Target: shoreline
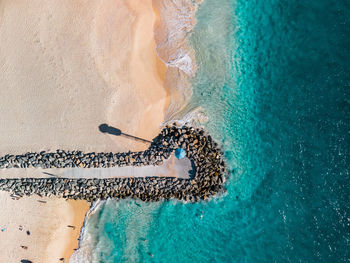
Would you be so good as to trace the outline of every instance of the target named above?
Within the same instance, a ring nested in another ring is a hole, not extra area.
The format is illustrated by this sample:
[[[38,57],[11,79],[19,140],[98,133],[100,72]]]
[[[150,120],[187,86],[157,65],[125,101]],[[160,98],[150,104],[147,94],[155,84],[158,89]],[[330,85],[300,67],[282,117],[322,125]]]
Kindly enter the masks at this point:
[[[67,263],[68,262],[69,262],[71,257],[75,251],[79,249],[79,245],[81,236],[81,232],[82,232],[84,227],[85,221],[91,208],[92,204],[90,204],[88,210],[84,207],[79,206],[75,200],[67,200],[69,203],[72,209],[72,213],[74,218],[73,222],[73,226],[74,226],[80,231],[76,231],[72,236],[71,234],[68,238],[69,241],[66,244],[66,248],[64,249],[63,258],[68,259]]]
[[[49,151],[59,148],[71,151],[75,149],[83,151],[110,151],[145,150],[146,146],[141,143],[114,136],[100,134],[97,130],[99,124],[106,122],[120,129],[125,133],[148,139],[155,137],[163,126],[173,119],[186,106],[191,95],[190,85],[186,82],[190,72],[186,68],[186,60],[163,59],[158,51],[159,45],[156,34],[160,32],[158,26],[169,16],[155,7],[155,0],[142,3],[134,1],[126,4],[121,1],[109,1],[102,5],[97,1],[92,1],[83,6],[70,3],[55,6],[48,3],[43,5],[37,1],[29,6],[25,4],[13,4],[6,0],[2,5],[3,22],[0,27],[3,36],[0,40],[0,60],[5,53],[5,73],[0,79],[0,85],[13,87],[9,92],[10,98],[15,97],[24,105],[12,112],[13,102],[4,96],[0,111],[11,113],[0,124],[2,134],[0,155],[6,153],[17,154],[29,151],[34,152]],[[66,258],[77,245],[76,234],[69,238],[65,251]],[[171,45],[175,55],[178,48],[174,43],[186,41],[177,37]],[[19,35],[28,40],[24,49],[17,40]],[[74,224],[78,224],[83,212],[74,213]],[[69,208],[65,208],[72,212],[77,201],[68,201]],[[13,12],[22,13],[18,21],[13,20]],[[44,94],[42,99],[35,97],[37,93]],[[62,212],[59,207],[51,206],[57,212]],[[36,112],[45,112],[40,117]],[[6,8],[10,3],[13,8]],[[15,124],[12,119],[19,119]],[[43,245],[50,247],[53,243]],[[190,7],[188,11],[195,13]],[[80,226],[89,218],[85,218]],[[183,30],[191,31],[189,27]],[[22,61],[19,66],[16,61]],[[46,88],[50,86],[51,92]],[[36,122],[31,121],[34,117]]]
[[[137,153],[141,156],[144,156],[148,165],[152,164],[149,157],[156,155],[155,162],[159,161],[158,157],[163,158],[169,157],[172,152],[180,146],[187,151],[187,156],[194,164],[196,170],[194,176],[188,179],[174,178],[161,178],[149,177],[145,178],[109,179],[81,179],[47,178],[37,179],[33,178],[11,179],[0,179],[0,190],[10,192],[13,196],[20,197],[28,196],[36,194],[52,201],[54,196],[69,199],[79,200],[83,199],[90,202],[114,198],[120,199],[129,198],[136,198],[146,201],[154,201],[167,200],[175,198],[187,202],[196,202],[207,199],[217,194],[225,192],[224,184],[226,180],[226,167],[221,150],[217,148],[218,145],[202,130],[189,127],[174,127],[166,127],[153,141],[152,145],[148,151]],[[89,215],[82,211],[83,218],[75,218],[79,214],[71,211],[65,213],[72,215],[75,222],[81,222],[75,236],[70,235],[70,242],[64,244],[64,257],[70,257],[73,253],[73,248],[80,248],[80,243],[73,239],[76,238],[85,232],[81,225],[85,226]],[[57,241],[55,237],[54,242],[48,245],[47,250],[51,251],[52,247],[57,247]],[[58,229],[57,227],[52,235],[54,238]],[[72,205],[69,209],[76,212]],[[90,206],[89,213],[95,208]]]
[[[88,235],[91,235],[87,232],[88,228],[87,224],[90,217],[93,214],[107,201],[105,200],[99,200],[95,202],[92,202],[90,208],[87,212],[85,216],[83,224],[80,230],[79,240],[78,243],[78,247],[73,253],[70,257],[70,258],[69,262],[74,263],[87,262],[91,262],[92,255],[93,249],[91,246],[92,244],[89,242],[90,236],[87,238]]]
[[[176,114],[179,115],[179,112],[185,108],[191,96],[191,87],[187,83],[189,78],[186,78],[181,82],[185,84],[185,88],[179,88],[181,83],[177,82],[171,89],[171,78],[169,78],[169,66],[166,60],[159,55],[158,48],[160,41],[157,42],[157,35],[161,30],[160,26],[162,22],[161,16],[161,12],[158,7],[155,6],[155,1],[153,1],[152,6],[155,17],[153,28],[153,38],[156,45],[155,49],[156,57],[156,67],[158,71],[158,74],[163,81],[163,87],[167,93],[168,100],[167,105],[164,109],[164,119],[162,124],[163,126],[172,121],[176,119]],[[86,225],[90,214],[95,212],[104,200],[99,200],[99,201],[91,203],[91,206],[85,217],[80,233],[80,239],[78,243],[78,248],[70,258],[70,262],[80,262],[83,260],[87,261],[92,258],[91,255],[93,249],[89,247],[90,241],[86,240],[87,230]],[[198,8],[198,5],[197,5],[196,10],[192,15],[193,22],[195,18],[194,15]],[[182,105],[178,106],[181,100]],[[198,1],[196,4],[198,4],[202,1]],[[201,115],[197,113],[193,113],[196,115]],[[174,107],[175,104],[178,107]],[[83,244],[84,248],[81,248]],[[192,119],[196,118],[190,117]]]
[[[195,15],[202,0],[197,0],[193,2],[179,1],[177,0],[169,2],[158,0],[153,1],[153,8],[158,19],[154,29],[154,36],[156,44],[156,53],[160,60],[166,65],[166,69],[164,81],[164,87],[169,91],[170,97],[170,103],[166,111],[165,119],[162,125],[170,124],[175,121],[185,123],[180,120],[185,118],[187,123],[191,123],[193,126],[192,120],[196,119],[196,113],[192,113],[192,110],[188,110],[188,104],[192,95],[192,88],[189,79],[194,76],[197,69],[194,50],[189,43],[188,37],[196,23]]]
[[[0,223],[2,231],[0,233],[0,240],[3,252],[0,256],[0,262],[18,262],[23,259],[30,260],[34,262],[40,262],[57,263],[61,257],[67,259],[73,251],[77,244],[76,239],[79,235],[80,225],[84,218],[85,214],[84,210],[88,207],[86,201],[67,201],[63,199],[42,197],[36,196],[24,197],[18,200],[12,200],[7,192],[0,192],[0,198],[2,205],[2,212],[0,216]],[[80,211],[76,214],[75,207],[79,207]],[[66,227],[69,225],[75,226],[75,228]]]

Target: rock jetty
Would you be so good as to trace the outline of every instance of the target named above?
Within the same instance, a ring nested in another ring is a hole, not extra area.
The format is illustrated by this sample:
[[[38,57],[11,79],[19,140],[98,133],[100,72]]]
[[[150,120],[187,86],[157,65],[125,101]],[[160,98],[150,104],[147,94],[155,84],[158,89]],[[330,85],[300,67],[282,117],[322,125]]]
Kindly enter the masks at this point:
[[[6,155],[0,158],[0,169],[19,168],[70,168],[74,167],[89,168],[101,168],[130,166],[161,165],[176,149],[180,147],[186,150],[186,155],[191,161],[195,168],[194,174],[188,179],[161,177],[129,178],[90,179],[42,178],[0,179],[0,190],[7,191],[18,197],[35,194],[42,196],[56,196],[68,199],[84,199],[90,201],[94,201],[99,199],[116,198],[122,199],[127,198],[138,198],[144,201],[156,201],[174,198],[185,201],[194,202],[208,198],[220,192],[225,191],[223,186],[226,179],[226,167],[221,150],[211,137],[201,129],[185,126],[181,127],[167,126],[161,132],[153,141],[151,145],[146,151],[118,153],[84,153],[80,151],[68,151],[58,150],[54,153],[41,152],[37,153],[27,153],[23,155]]]

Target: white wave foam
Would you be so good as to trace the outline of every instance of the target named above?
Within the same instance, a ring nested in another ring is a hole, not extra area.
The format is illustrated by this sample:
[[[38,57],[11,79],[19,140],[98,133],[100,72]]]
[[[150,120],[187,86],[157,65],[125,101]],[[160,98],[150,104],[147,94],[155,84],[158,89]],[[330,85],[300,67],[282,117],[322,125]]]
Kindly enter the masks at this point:
[[[155,27],[155,39],[157,46],[157,54],[166,65],[176,67],[183,71],[189,76],[191,76],[195,73],[196,67],[194,56],[194,52],[188,42],[188,34],[192,31],[195,24],[195,14],[201,1],[185,0],[174,0],[170,1],[166,0],[154,0],[153,3],[155,7],[159,12],[160,16],[160,20]]]
[[[154,7],[159,11],[160,20],[155,27],[155,40],[157,45],[156,50],[159,57],[167,66],[165,78],[165,87],[170,91],[170,104],[167,111],[165,123],[180,119],[181,113],[185,109],[192,94],[192,91],[189,79],[194,76],[197,69],[195,58],[195,53],[188,41],[189,36],[195,25],[195,14],[199,5],[203,1],[197,0],[153,0]]]
[[[178,68],[184,72],[188,75],[192,75],[193,69],[193,61],[189,54],[182,54],[174,60],[168,62],[167,65],[169,66],[173,66]]]
[[[195,60],[194,51],[188,43],[188,35],[192,30],[195,24],[195,14],[202,0],[153,0],[154,7],[159,11],[160,19],[155,31],[156,50],[158,57],[167,65],[166,80],[166,85],[170,92],[171,102],[168,109],[167,119],[163,125],[175,121],[183,124],[190,123],[195,126],[199,126],[201,123],[206,122],[207,118],[204,112],[201,108],[190,109],[186,108],[188,101],[192,94],[191,86],[188,79],[195,74],[197,67]],[[93,262],[93,253],[96,248],[95,236],[89,230],[89,220],[91,220],[91,215],[103,205],[106,201],[100,201],[93,204],[86,216],[81,233],[79,245],[79,249],[75,251],[70,260],[70,263]]]
[[[106,201],[99,201],[92,203],[92,204],[84,219],[84,224],[81,230],[78,249],[74,252],[69,261],[71,263],[92,263],[93,261],[93,253],[95,246],[95,239],[88,230],[88,225],[89,219],[93,213],[94,214],[105,202]]]

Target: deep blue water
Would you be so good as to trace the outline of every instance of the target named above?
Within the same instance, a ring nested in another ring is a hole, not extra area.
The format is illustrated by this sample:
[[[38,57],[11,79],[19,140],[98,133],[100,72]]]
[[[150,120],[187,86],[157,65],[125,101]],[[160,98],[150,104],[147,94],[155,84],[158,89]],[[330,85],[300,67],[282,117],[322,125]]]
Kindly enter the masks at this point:
[[[134,200],[108,201],[88,221],[88,230],[96,238],[95,262],[307,262],[350,262],[350,32],[350,2],[331,0],[308,1],[292,0],[269,0],[263,1],[241,0],[204,0],[197,14],[198,23],[189,38],[196,52],[196,58],[199,68],[192,82],[194,94],[190,105],[203,107],[209,118],[206,127],[222,145],[231,171],[226,194],[210,201],[196,204],[183,204],[176,201],[149,204]]]

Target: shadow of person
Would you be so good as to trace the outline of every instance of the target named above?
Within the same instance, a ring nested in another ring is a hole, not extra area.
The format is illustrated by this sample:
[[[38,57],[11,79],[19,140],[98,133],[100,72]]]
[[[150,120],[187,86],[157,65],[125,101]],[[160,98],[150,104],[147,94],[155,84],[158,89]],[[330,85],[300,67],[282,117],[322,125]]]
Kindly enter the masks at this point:
[[[102,124],[98,127],[101,133],[106,133],[117,136],[122,136],[139,141],[141,141],[145,143],[152,143],[151,141],[144,139],[131,135],[124,133],[119,129],[108,125],[106,124]]]
[[[106,124],[102,124],[100,125],[99,126],[99,130],[103,133],[107,133],[109,134],[118,136],[122,135],[122,133],[120,129],[110,126],[109,126]]]

